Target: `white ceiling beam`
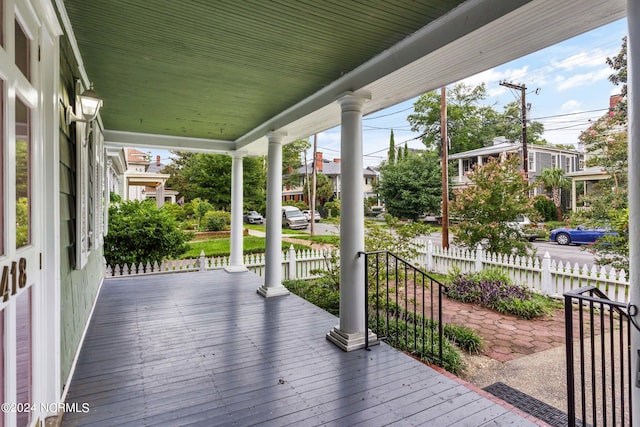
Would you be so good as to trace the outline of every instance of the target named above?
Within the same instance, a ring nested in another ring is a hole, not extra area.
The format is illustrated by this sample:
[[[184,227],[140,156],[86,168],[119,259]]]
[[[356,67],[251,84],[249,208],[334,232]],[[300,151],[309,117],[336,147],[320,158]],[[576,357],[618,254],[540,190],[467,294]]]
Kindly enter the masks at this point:
[[[110,130],[106,129],[104,132],[105,145],[113,147],[129,147],[159,149],[164,149],[169,150],[226,154],[235,151],[236,144],[232,141],[186,137],[140,133]]]

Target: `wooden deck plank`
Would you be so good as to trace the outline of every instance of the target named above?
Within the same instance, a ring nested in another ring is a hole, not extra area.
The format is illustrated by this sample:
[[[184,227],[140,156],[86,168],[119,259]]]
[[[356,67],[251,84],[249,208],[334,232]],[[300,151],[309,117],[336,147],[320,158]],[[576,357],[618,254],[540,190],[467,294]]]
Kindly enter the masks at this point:
[[[338,319],[294,295],[265,299],[256,293],[262,279],[251,273],[229,274],[222,271],[210,271],[107,280],[102,288],[68,394],[67,402],[90,403],[90,413],[65,413],[63,425],[255,425],[347,425],[424,424],[436,420],[438,426],[459,425],[465,420],[480,424],[496,420],[524,425],[535,425],[454,380],[383,344],[366,351],[343,352],[325,339],[326,333],[338,323]]]

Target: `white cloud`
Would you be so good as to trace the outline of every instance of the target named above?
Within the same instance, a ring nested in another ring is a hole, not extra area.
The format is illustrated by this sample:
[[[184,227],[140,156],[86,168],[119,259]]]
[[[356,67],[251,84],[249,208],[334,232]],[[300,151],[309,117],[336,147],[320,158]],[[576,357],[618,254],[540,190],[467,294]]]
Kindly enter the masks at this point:
[[[520,68],[509,68],[502,70],[499,67],[487,70],[462,80],[463,83],[476,86],[484,82],[489,87],[502,81],[512,81],[519,82],[526,78],[529,67],[530,66],[526,65]]]
[[[560,110],[563,113],[571,113],[573,112],[580,111],[582,107],[581,103],[575,100],[570,100],[565,102],[561,105]]]
[[[599,70],[587,73],[577,74],[568,77],[560,76],[556,77],[557,90],[561,91],[577,87],[593,84],[601,81],[607,79],[611,72],[610,68],[604,68]]]
[[[615,54],[616,53],[606,52],[601,49],[594,49],[586,51],[580,52],[560,61],[552,61],[552,66],[557,69],[561,69],[569,71],[579,67],[599,67],[606,63],[606,58]]]

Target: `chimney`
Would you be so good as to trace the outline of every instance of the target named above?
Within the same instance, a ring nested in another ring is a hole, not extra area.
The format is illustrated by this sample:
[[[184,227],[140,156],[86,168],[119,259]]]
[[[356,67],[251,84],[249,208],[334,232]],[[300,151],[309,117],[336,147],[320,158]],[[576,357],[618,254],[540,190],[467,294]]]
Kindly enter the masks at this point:
[[[333,161],[334,163],[338,163],[339,165],[340,161],[340,158],[334,158]]]
[[[323,168],[323,153],[321,152],[316,152],[315,163],[316,170],[319,172],[322,172]]]
[[[156,157],[156,164],[158,167],[161,166],[161,157],[162,156],[158,155]]]
[[[613,110],[622,99],[622,95],[621,95],[617,94],[619,95],[614,95],[610,96],[610,110]]]

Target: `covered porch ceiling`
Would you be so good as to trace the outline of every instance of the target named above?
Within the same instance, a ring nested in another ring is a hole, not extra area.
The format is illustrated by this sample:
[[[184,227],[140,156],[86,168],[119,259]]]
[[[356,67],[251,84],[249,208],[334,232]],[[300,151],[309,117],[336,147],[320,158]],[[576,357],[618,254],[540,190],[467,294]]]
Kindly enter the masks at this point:
[[[340,123],[340,109],[335,101],[343,92],[369,90],[372,99],[364,105],[364,114],[374,112],[606,24],[625,16],[625,0],[584,0],[577,2],[550,0],[240,0],[139,1],[121,0],[56,0],[67,9],[63,20],[82,59],[81,78],[92,82],[105,103],[101,115],[105,130],[105,140],[108,145],[219,152],[241,150],[252,156],[266,154],[268,131],[286,131],[285,143],[334,127]]]

